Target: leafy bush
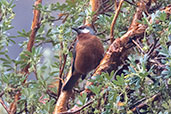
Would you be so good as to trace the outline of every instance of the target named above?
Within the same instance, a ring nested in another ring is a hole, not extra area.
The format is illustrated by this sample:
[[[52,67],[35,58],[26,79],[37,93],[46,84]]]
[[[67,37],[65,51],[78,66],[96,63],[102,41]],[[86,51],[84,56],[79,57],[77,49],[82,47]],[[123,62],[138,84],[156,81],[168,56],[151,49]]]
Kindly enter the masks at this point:
[[[21,95],[17,107],[17,113],[26,112],[32,114],[49,114],[53,112],[56,102],[57,96],[51,93],[57,93],[58,88],[50,86],[59,78],[60,69],[64,59],[62,55],[67,56],[66,64],[62,75],[65,76],[69,70],[70,63],[72,55],[69,49],[76,36],[72,31],[70,27],[77,27],[84,24],[83,22],[87,16],[90,22],[95,12],[92,12],[87,0],[66,0],[65,4],[56,3],[34,7],[41,11],[40,27],[37,32],[34,46],[31,52],[27,51],[27,44],[31,32],[23,30],[19,31],[17,36],[11,36],[8,31],[14,27],[10,24],[15,17],[13,0],[1,0],[0,3],[0,78],[0,88],[2,95],[0,96],[3,100],[8,108],[14,100],[16,93],[20,91]],[[104,114],[117,113],[132,113],[131,109],[144,101],[147,105],[141,109],[140,112],[149,113],[167,114],[171,112],[170,108],[171,108],[171,61],[171,17],[169,17],[163,12],[158,11],[151,14],[152,23],[149,22],[149,18],[144,14],[144,18],[139,22],[148,25],[142,41],[142,50],[141,52],[137,46],[131,49],[135,51],[125,61],[127,68],[123,70],[121,66],[117,70],[110,73],[103,73],[94,79],[89,80],[97,84],[99,86],[90,86],[89,88],[95,95],[93,104],[81,111],[84,113],[100,113]],[[128,5],[126,2],[123,6],[122,11],[119,15],[115,28],[115,37],[121,37],[128,29],[134,13],[135,7]],[[103,34],[97,34],[103,40],[107,39],[110,32],[110,26],[114,15],[112,11],[107,14],[100,14],[95,24],[97,24],[97,33],[103,32]],[[17,58],[16,60],[8,56],[8,46],[15,43],[15,38],[19,38],[20,36],[27,39],[19,44],[23,50]],[[22,71],[29,63],[29,71],[31,75],[35,76],[36,80],[27,80],[28,76],[24,76]],[[80,107],[88,101],[86,93],[81,96],[76,94],[76,98],[81,101]],[[164,7],[171,1],[167,0],[161,5]],[[153,100],[154,95],[159,95],[157,102]],[[108,42],[104,42],[104,46],[106,50],[109,45]],[[48,43],[51,48],[49,49],[45,48]],[[158,44],[149,45],[159,40]],[[157,46],[150,52],[153,45]],[[119,69],[122,69],[122,73],[118,74]],[[56,18],[57,11],[61,13]],[[159,23],[155,24],[155,20],[159,20]],[[75,102],[68,105],[71,106],[75,104]],[[56,24],[61,21],[60,25]],[[26,79],[27,81],[23,83]]]

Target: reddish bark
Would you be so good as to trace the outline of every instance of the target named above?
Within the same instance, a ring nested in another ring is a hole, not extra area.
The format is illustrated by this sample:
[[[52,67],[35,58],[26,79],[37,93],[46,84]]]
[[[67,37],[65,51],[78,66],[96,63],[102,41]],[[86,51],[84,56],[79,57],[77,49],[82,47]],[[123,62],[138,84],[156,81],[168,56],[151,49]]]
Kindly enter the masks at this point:
[[[40,15],[40,11],[36,9],[34,9],[34,16],[32,24],[30,38],[27,44],[27,50],[31,52],[32,48],[34,44],[36,34],[39,27],[39,21]],[[21,94],[20,91],[18,91],[15,96],[14,102],[12,103],[11,103],[9,112],[11,112],[8,114],[14,114],[16,111],[17,107],[17,103],[20,98]],[[27,76],[29,72],[28,73],[29,65],[27,65],[22,71],[22,72],[26,78],[24,82],[23,82],[24,84],[27,79]],[[34,5],[37,6],[42,3],[42,0],[37,0]]]

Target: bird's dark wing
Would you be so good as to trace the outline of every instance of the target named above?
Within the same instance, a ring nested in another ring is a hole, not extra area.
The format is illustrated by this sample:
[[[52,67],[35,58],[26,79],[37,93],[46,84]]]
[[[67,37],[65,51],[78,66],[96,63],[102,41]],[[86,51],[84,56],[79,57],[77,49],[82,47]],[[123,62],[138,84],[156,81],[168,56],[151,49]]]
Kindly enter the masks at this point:
[[[75,69],[74,65],[75,66],[76,53],[76,46],[78,42],[78,40],[75,41],[77,42],[75,42],[72,54],[73,54],[73,58],[72,69],[72,73],[73,73]]]
[[[79,79],[81,74],[77,73],[78,72],[73,72],[72,76],[66,81],[62,89],[63,90],[72,90],[72,89],[76,83],[78,79]]]
[[[72,89],[79,78],[81,74],[77,73],[75,70],[75,66],[76,52],[76,48],[78,41],[77,39],[74,45],[73,51],[72,52],[73,56],[72,69],[72,76],[68,79],[64,85],[62,90],[71,90]]]

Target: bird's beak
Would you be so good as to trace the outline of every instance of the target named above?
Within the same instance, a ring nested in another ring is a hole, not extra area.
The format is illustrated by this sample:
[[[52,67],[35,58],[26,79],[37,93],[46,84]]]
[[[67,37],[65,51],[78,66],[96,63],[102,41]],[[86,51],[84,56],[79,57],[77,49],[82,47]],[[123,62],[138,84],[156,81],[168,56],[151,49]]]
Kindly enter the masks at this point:
[[[72,26],[72,30],[76,31],[79,35],[81,32],[78,28],[73,28]]]

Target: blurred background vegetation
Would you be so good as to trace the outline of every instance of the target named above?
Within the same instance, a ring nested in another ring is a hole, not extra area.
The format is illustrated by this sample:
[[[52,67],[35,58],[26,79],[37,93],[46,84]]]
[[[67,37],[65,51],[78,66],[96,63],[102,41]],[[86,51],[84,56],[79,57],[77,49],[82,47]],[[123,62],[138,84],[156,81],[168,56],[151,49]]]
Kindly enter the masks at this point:
[[[13,10],[16,6],[14,0],[1,0],[0,3],[0,79],[0,93],[2,93],[1,98],[8,108],[13,101],[15,93],[21,90],[21,96],[19,102],[18,100],[17,114],[21,113],[38,114],[49,114],[53,112],[57,98],[57,87],[52,87],[52,83],[58,82],[60,71],[61,63],[61,55],[67,55],[67,59],[63,74],[63,78],[65,78],[71,64],[72,53],[71,53],[70,48],[76,36],[76,34],[72,32],[71,27],[77,27],[82,25],[87,16],[90,22],[95,12],[92,12],[89,4],[89,0],[68,0],[64,3],[54,2],[54,3],[39,5],[37,9],[41,10],[40,21],[41,25],[37,32],[34,46],[31,53],[25,49],[30,36],[30,30],[23,29],[18,31],[16,35],[10,33],[11,30],[16,28],[12,25],[12,21],[16,18],[15,13]],[[137,109],[134,113],[165,114],[171,113],[171,45],[171,16],[167,17],[166,13],[158,11],[154,11],[150,14],[153,21],[153,23],[148,22],[150,21],[144,12],[144,16],[140,22],[149,26],[148,27],[140,43],[142,48],[141,52],[137,47],[132,47],[133,53],[129,55],[127,60],[125,60],[124,64],[119,67],[117,71],[114,71],[109,74],[105,73],[95,79],[90,79],[95,83],[97,83],[101,86],[90,86],[89,89],[96,95],[94,99],[95,101],[92,105],[83,110],[82,113],[100,113],[105,114],[120,113],[118,114],[132,113],[131,108],[143,102],[146,102],[146,106],[141,109]],[[105,39],[109,38],[111,24],[114,14],[114,6],[112,10],[98,15],[98,19],[96,22],[96,33],[101,39],[106,50],[109,46],[109,42]],[[135,12],[136,7],[124,2],[115,27],[115,38],[121,37],[128,29]],[[78,92],[74,91],[75,99],[73,98],[68,104],[68,109],[75,105],[77,99],[81,100],[81,106],[88,102],[87,95],[80,96]],[[16,58],[10,56],[9,49],[10,46],[17,43],[21,51]],[[29,73],[33,78],[28,80],[23,85],[23,81],[27,78],[20,72],[28,64],[30,64]],[[161,9],[171,3],[171,0],[158,0],[157,2]],[[155,48],[150,54],[148,53],[151,48],[151,44],[156,41],[158,41]],[[83,90],[84,82],[80,81],[82,86],[76,87],[80,90]],[[158,100],[154,102],[153,97],[155,95],[159,95]],[[5,111],[1,111],[4,108],[0,107],[0,113],[5,114]],[[113,4],[113,0],[108,0],[108,4]],[[156,24],[154,20],[159,20],[161,23]],[[122,69],[122,73],[119,75],[116,73]],[[139,0],[135,0],[130,2],[136,2]],[[28,20],[31,24],[32,19]],[[125,64],[127,68],[123,69]],[[122,104],[118,105],[121,100]],[[90,76],[91,72],[87,78],[87,80]]]

